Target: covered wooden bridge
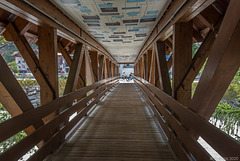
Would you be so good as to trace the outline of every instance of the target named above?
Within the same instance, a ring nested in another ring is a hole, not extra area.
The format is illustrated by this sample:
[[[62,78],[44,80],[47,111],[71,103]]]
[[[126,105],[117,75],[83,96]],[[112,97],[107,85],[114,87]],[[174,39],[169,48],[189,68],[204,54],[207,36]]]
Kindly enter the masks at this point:
[[[29,160],[133,160],[190,160],[195,161],[220,160],[211,156],[197,141],[200,136],[221,156],[227,160],[240,160],[240,144],[208,122],[211,116],[240,66],[240,0],[235,0],[67,0],[0,0],[0,31],[7,41],[12,41],[18,49],[41,88],[41,107],[35,108],[31,103],[6,63],[0,55],[0,101],[10,114],[12,118],[0,124],[0,143],[24,129],[28,136],[0,154],[0,161],[10,161],[19,159],[35,146],[39,149],[31,156]],[[58,52],[62,54],[70,69],[63,96],[59,97],[58,72],[58,63],[57,56]],[[119,64],[134,64],[134,84],[119,84]],[[191,85],[206,61],[206,64],[194,94],[191,97]],[[194,55],[192,52],[192,43],[200,43],[200,47]],[[30,45],[32,43],[39,47],[39,56],[36,55]],[[169,72],[172,68],[172,75],[170,80]]]

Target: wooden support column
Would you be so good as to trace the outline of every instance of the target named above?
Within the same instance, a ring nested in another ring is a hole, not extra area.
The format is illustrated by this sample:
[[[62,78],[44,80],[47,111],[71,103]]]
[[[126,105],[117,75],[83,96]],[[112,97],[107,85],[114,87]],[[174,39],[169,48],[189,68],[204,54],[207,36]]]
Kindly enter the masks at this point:
[[[95,80],[92,67],[91,61],[88,50],[85,50],[85,57],[86,71],[86,77],[87,81],[86,82],[86,86],[93,84],[95,81]]]
[[[178,23],[174,24],[173,43],[173,74],[172,81],[173,89],[172,93],[173,97],[181,103],[187,106],[189,103],[191,99],[191,90],[189,90],[186,94],[185,92],[186,96],[183,100],[179,100],[181,99],[177,96],[183,94],[178,91],[179,86],[181,86],[181,82],[182,82],[190,67],[192,62],[192,43],[193,27],[193,23],[194,22],[190,21],[186,23]]]
[[[104,55],[100,55],[99,58],[99,75],[98,80],[102,80],[103,79],[104,69],[105,60]]]
[[[111,77],[115,76],[114,75],[114,63],[111,63]]]
[[[113,64],[114,66],[113,65],[114,69],[113,67],[114,73],[114,77],[117,75],[116,68],[117,67],[116,64]]]
[[[144,77],[143,77],[146,81],[147,79],[147,75],[146,77],[147,71],[147,61],[148,57],[147,59],[148,55],[147,54],[143,54],[143,73]]]
[[[117,76],[119,76],[120,75],[119,70],[119,65],[117,65]]]
[[[112,75],[112,62],[109,60],[108,74],[109,79]]]
[[[149,75],[150,73],[149,78],[149,82],[154,85],[155,85],[155,53],[153,52],[155,52],[153,48],[152,52],[151,56],[152,54],[151,61],[150,72]]]
[[[83,55],[82,65],[80,71],[79,77],[81,78],[82,83],[79,84],[81,85],[78,85],[77,89],[79,89],[86,86],[87,85],[86,76],[86,62],[87,64],[86,59],[86,51],[85,51]],[[86,50],[86,46],[85,45],[85,50]]]
[[[51,91],[50,89],[43,87],[40,88],[41,104],[44,104],[49,102],[59,97],[58,82],[58,69],[57,50],[57,30],[51,27],[45,27],[39,26],[38,29],[38,34],[39,54],[39,60],[40,66],[46,76],[54,91]]]
[[[171,95],[172,91],[171,92],[171,87],[169,75],[168,70],[166,59],[165,52],[165,43],[161,41],[157,41],[155,47],[156,60],[157,64],[157,68],[158,72],[159,80],[158,79],[161,88],[164,92],[170,95]]]
[[[106,65],[105,78],[109,78],[110,77],[109,73],[110,75],[110,62],[108,58],[106,58],[105,65]]]
[[[76,46],[76,47],[72,63],[71,64],[69,73],[67,81],[64,92],[64,95],[69,93],[72,92],[77,89],[78,80],[80,73],[82,67],[86,65],[84,64],[83,63],[85,48],[85,46],[83,44],[79,43]]]
[[[108,70],[107,63],[109,66],[109,61],[105,56],[104,59],[105,57],[104,66],[104,70],[103,68],[104,74],[104,79],[108,78]]]
[[[240,22],[239,24],[240,18],[240,11],[239,7],[240,5],[240,1],[230,1],[229,5],[220,28],[216,39],[210,52],[209,57],[204,70],[201,77],[195,93],[189,107],[193,110],[197,112],[200,116],[207,120],[211,117],[211,116],[232,80],[240,65],[240,53],[239,55],[240,48],[239,43],[240,45]]]
[[[198,74],[206,60],[210,52],[217,35],[220,25],[217,25],[213,31],[209,31],[208,35],[206,37],[199,48],[193,59],[192,64],[185,77],[178,89],[179,93],[183,93],[180,95],[178,95],[178,98],[182,99],[180,100],[184,99],[185,95],[186,92],[187,94],[190,89],[191,91],[191,86],[194,80]]]
[[[154,46],[154,57],[155,55],[154,60],[154,70],[155,68],[154,72],[155,70],[154,79],[155,86],[161,89],[160,80],[159,81],[160,78],[159,73],[158,69],[159,71],[158,64],[156,54],[157,50],[156,52],[156,48],[155,45],[157,44],[152,45]]]
[[[94,77],[94,81],[96,82],[99,81],[99,76],[98,61],[98,52],[96,51],[92,51],[90,52],[91,64],[92,68]]]
[[[147,52],[147,56],[146,61],[147,61],[146,66],[146,78],[144,78],[148,81],[149,81],[150,75],[151,64],[152,54],[152,50],[148,50]]]
[[[143,59],[145,58],[141,57],[139,63],[140,61],[139,65],[140,63],[140,77],[143,78],[144,78],[144,66]]]

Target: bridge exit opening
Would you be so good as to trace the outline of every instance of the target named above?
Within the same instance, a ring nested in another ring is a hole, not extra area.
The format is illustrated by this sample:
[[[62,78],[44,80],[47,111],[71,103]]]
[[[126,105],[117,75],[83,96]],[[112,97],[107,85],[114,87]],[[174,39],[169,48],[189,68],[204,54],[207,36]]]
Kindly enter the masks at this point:
[[[121,83],[134,83],[133,79],[134,77],[134,65],[132,64],[120,64],[119,69],[120,79],[121,77],[120,82]]]

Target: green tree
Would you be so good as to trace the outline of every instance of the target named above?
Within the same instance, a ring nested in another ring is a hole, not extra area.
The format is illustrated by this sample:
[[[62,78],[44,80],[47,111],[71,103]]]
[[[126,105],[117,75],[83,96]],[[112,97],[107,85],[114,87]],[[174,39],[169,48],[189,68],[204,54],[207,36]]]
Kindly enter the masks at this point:
[[[201,44],[202,43],[196,43],[192,44],[192,56],[193,58],[199,48]]]
[[[17,73],[19,73],[19,71],[17,67],[17,65],[15,61],[8,63],[8,65],[12,71],[12,72]]]
[[[22,131],[16,134],[4,141],[0,143],[0,153],[4,152],[6,150],[10,147],[12,146],[21,140],[28,135],[23,131]],[[1,103],[0,105],[0,123],[1,123],[11,118],[11,116],[8,112],[2,105]]]

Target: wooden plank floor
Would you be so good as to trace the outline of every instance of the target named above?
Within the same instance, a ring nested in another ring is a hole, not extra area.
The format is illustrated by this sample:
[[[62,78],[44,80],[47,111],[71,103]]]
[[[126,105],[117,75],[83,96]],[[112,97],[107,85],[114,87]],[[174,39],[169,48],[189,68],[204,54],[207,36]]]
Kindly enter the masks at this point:
[[[113,161],[117,160],[121,161],[130,160],[146,160],[171,161],[176,160],[163,135],[162,132],[156,124],[152,116],[149,112],[144,101],[141,98],[134,84],[120,84],[107,95],[98,105],[95,111],[91,113],[84,123],[76,132],[68,142],[64,144],[62,148],[53,156],[52,161],[67,161],[86,160],[105,161],[109,160]]]

